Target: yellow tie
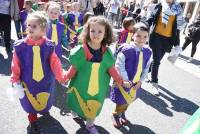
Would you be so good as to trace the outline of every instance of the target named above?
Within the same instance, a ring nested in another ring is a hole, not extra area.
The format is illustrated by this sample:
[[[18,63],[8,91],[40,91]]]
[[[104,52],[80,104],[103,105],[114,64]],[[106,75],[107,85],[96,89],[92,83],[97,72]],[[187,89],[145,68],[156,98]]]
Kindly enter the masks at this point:
[[[58,45],[58,38],[57,31],[56,24],[52,24],[52,41],[56,44],[54,45]]]
[[[135,83],[139,81],[140,79],[141,74],[142,72],[143,58],[143,53],[141,49],[139,56],[139,59],[138,64],[137,71],[133,80],[133,83]]]
[[[75,30],[77,30],[79,28],[78,23],[78,18],[79,17],[75,16]]]
[[[133,33],[132,35],[132,33],[128,33],[127,40],[126,38],[126,43],[130,43],[132,38]]]
[[[88,89],[88,94],[90,94],[92,96],[96,95],[99,91],[99,70],[100,64],[98,63],[94,63],[93,62],[92,67],[90,78]]]
[[[41,61],[40,52],[40,47],[38,46],[34,46],[32,47],[33,51],[33,72],[32,76],[34,80],[38,82],[43,79],[44,75]]]

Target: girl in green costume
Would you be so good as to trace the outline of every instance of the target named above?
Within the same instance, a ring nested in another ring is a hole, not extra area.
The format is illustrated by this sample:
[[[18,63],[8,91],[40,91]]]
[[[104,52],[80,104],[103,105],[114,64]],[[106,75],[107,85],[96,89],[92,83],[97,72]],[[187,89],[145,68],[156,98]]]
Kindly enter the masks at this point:
[[[94,123],[95,118],[98,116],[102,108],[103,103],[106,96],[109,88],[110,76],[112,76],[115,81],[119,84],[125,87],[130,87],[130,81],[123,81],[121,77],[117,72],[114,66],[115,61],[111,52],[108,46],[112,43],[113,39],[113,34],[112,29],[108,21],[103,17],[91,17],[88,21],[84,27],[83,31],[80,36],[82,40],[83,44],[78,46],[70,51],[70,58],[71,66],[68,71],[65,77],[66,81],[70,80],[67,101],[68,106],[71,110],[74,117],[73,119],[82,127],[86,127],[87,130],[92,134],[98,134],[98,131],[95,126]],[[85,125],[85,123],[83,119],[87,120]]]

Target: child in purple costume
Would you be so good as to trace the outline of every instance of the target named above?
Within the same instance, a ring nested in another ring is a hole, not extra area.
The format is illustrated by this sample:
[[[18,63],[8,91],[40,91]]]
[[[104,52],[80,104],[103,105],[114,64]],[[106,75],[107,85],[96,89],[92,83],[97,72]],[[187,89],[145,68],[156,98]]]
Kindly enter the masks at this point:
[[[125,44],[119,47],[117,54],[117,57],[115,65],[118,71],[124,80],[129,81],[131,81],[132,84],[131,88],[125,88],[119,85],[114,84],[111,90],[110,97],[110,98],[116,105],[115,111],[113,113],[113,125],[117,128],[119,128],[128,123],[128,121],[126,117],[125,118],[125,113],[130,103],[131,103],[136,99],[137,91],[141,86],[141,85],[145,78],[148,73],[149,67],[150,65],[151,50],[147,47],[145,45],[149,35],[149,29],[145,24],[141,23],[138,23],[134,25],[134,32],[132,38],[134,41],[129,44]]]

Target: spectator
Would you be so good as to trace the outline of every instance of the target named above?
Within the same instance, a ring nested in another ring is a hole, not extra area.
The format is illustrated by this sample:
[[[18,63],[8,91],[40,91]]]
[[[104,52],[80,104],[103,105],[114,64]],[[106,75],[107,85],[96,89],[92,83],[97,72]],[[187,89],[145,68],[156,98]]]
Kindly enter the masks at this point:
[[[192,42],[192,47],[191,54],[187,62],[191,62],[193,59],[194,55],[196,51],[197,44],[198,44],[200,40],[200,35],[199,37],[200,31],[200,11],[199,14],[196,20],[197,21],[195,21],[190,25],[188,27],[188,34],[185,38],[185,41],[183,45],[182,50],[185,50],[188,45]]]
[[[3,31],[4,33],[4,39],[5,43],[6,51],[8,54],[12,52],[11,49],[11,42],[10,44],[11,38],[11,19],[18,20],[19,20],[19,9],[18,5],[17,0],[0,0],[0,21],[1,19],[0,27],[0,31]]]
[[[141,8],[140,8],[136,9],[136,10],[133,14],[133,18],[136,22],[140,22],[141,18],[140,12],[141,14]]]
[[[101,0],[97,0],[96,6],[94,9],[93,7],[94,15],[103,15],[105,13],[105,9],[103,3],[102,4]]]
[[[115,25],[117,15],[118,11],[118,9],[120,6],[120,1],[118,0],[111,0],[110,5],[110,7],[108,13],[108,18],[112,25]]]
[[[15,27],[18,39],[21,39],[22,38],[20,32],[21,34],[21,30],[22,24],[21,26],[22,21],[21,23],[21,17],[19,20],[15,20],[14,23],[15,23]],[[24,10],[24,1],[26,0],[18,0],[18,4],[20,12],[23,10]]]
[[[191,16],[192,16],[191,13],[187,13],[187,15],[185,17],[186,25],[184,29],[183,34],[185,34],[185,31],[189,23]]]
[[[154,9],[156,5],[157,1],[158,0],[151,0],[151,2],[147,4],[147,18],[149,18],[151,14],[151,13]]]
[[[84,13],[87,12],[93,12],[93,8],[97,7],[96,6],[96,4],[95,0],[78,0],[78,1],[80,4],[80,11]]]
[[[132,12],[135,10],[135,1],[133,2],[132,0],[130,3],[129,11]]]

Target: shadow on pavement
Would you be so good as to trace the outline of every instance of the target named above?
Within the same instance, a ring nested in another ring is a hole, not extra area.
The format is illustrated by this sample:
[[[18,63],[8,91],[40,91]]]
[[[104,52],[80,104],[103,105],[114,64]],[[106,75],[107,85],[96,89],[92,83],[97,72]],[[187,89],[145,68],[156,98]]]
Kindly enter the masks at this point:
[[[162,93],[160,93],[160,97],[161,96],[168,101],[171,102],[171,106],[172,105],[171,109],[178,112],[183,112],[189,115],[192,115],[199,107],[199,106],[191,101],[184,98],[179,97],[174,94],[168,90],[161,86],[159,86],[160,90],[161,90],[167,94],[168,95],[166,95]]]
[[[200,61],[195,59],[193,59],[190,63],[194,64],[195,65],[200,65]],[[179,55],[179,59],[181,59],[187,61],[188,59],[188,57],[183,55]]]
[[[60,122],[56,120],[56,119],[49,115],[47,116],[43,116],[39,118],[37,122],[41,130],[41,133],[44,134],[68,134],[68,132],[66,132],[66,131],[60,123]],[[27,134],[32,134],[28,131],[30,130],[30,126],[28,126],[27,129]]]
[[[67,88],[63,86],[56,81],[56,84],[54,92],[54,100],[53,105],[58,108],[60,109],[60,114],[63,116],[68,115],[66,114],[70,112],[68,108],[67,110],[67,104],[66,99],[67,101],[66,97],[67,97],[66,91],[67,93]],[[68,69],[70,66],[69,60],[68,59],[69,55],[69,51],[65,48],[63,47],[62,51],[63,53],[61,63],[62,61],[62,66],[64,70],[68,70]]]
[[[146,104],[151,106],[157,110],[161,113],[167,116],[171,116],[169,117],[173,116],[173,113],[167,109],[168,106],[166,102],[165,104],[165,101],[156,96],[155,96],[151,94],[145,90],[141,88],[138,92],[138,98],[139,98]]]
[[[111,134],[109,132],[102,127],[100,126],[95,125],[98,130],[100,134]],[[89,134],[89,133],[86,128],[81,128],[77,130],[76,133],[77,134]]]
[[[123,134],[155,134],[155,132],[154,132],[150,129],[144,126],[136,124],[132,124],[130,121],[126,126],[123,126],[123,127],[119,129]]]
[[[67,88],[63,86],[56,81],[56,86],[54,92],[54,98],[53,105],[58,108],[60,109],[60,114],[63,116],[68,115],[66,114],[70,113],[70,111],[67,107],[67,95],[66,91],[67,93]]]
[[[12,58],[12,54],[11,52],[8,56],[8,59],[4,59],[3,55],[1,53],[0,56],[0,64],[1,68],[0,71],[0,75],[4,75],[7,76],[11,75],[11,64]]]

